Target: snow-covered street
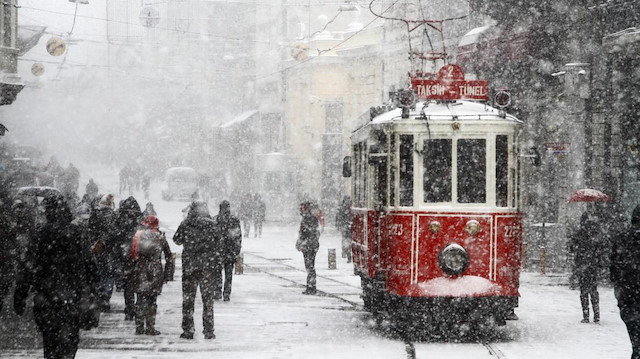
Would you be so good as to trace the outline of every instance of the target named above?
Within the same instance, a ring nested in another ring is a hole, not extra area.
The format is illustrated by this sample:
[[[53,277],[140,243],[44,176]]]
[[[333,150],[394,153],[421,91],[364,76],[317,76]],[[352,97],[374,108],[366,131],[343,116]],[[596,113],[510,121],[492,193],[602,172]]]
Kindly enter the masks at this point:
[[[243,240],[244,274],[235,276],[231,302],[215,301],[215,340],[209,341],[202,338],[201,301],[196,300],[196,335],[193,341],[178,338],[181,332],[181,276],[179,259],[175,280],[167,284],[158,300],[158,328],[163,334],[157,337],[134,335],[134,323],[124,321],[122,292],[115,292],[112,299],[112,311],[102,315],[99,329],[82,332],[78,358],[267,358],[407,358],[407,349],[403,341],[377,328],[371,315],[343,300],[360,303],[359,278],[353,275],[353,269],[340,254],[340,240],[333,228],[327,228],[321,238],[321,245],[317,260],[319,296],[301,295],[306,276],[302,256],[294,248],[297,231],[296,225],[270,225],[265,227],[262,238],[254,238],[253,233]],[[566,276],[548,275],[526,272],[522,275],[520,307],[516,311],[520,319],[498,330],[491,347],[498,352],[492,353],[480,343],[441,341],[413,342],[417,358],[491,358],[497,356],[504,358],[628,358],[631,349],[624,324],[620,319],[611,288],[600,287],[602,318],[601,324],[582,324],[578,291],[569,289]],[[12,313],[9,297],[1,313],[0,344],[2,358],[30,358],[42,356],[41,339],[35,332],[30,312],[21,318]],[[157,191],[152,191],[152,199],[169,237],[179,224],[186,202],[162,202]],[[328,269],[328,251],[331,247],[337,250],[337,270]],[[173,252],[181,249],[170,241]],[[218,209],[211,205],[212,213]]]

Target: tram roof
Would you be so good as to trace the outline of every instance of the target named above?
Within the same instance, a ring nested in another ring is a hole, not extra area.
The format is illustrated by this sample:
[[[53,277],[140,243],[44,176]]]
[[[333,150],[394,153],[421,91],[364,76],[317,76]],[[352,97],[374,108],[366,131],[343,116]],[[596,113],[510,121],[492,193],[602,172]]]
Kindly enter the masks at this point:
[[[410,110],[409,117],[404,119],[401,117],[402,109],[398,108],[389,111],[379,115],[372,119],[371,123],[376,124],[391,123],[396,121],[409,120],[448,120],[467,121],[500,120],[521,123],[515,116],[507,114],[504,117],[500,116],[500,110],[482,103],[467,101],[458,101],[454,102],[418,102],[414,109]]]

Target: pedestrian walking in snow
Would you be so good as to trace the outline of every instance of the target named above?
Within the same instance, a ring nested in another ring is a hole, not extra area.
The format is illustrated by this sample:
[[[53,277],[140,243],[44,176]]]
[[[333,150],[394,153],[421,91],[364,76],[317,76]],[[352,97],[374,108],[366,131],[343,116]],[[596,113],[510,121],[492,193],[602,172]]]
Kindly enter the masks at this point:
[[[263,224],[265,220],[266,214],[266,204],[262,200],[260,195],[257,192],[254,196],[254,200],[252,208],[252,220],[254,224],[254,237],[261,237]]]
[[[60,196],[44,198],[45,214],[48,222],[38,233],[38,240],[32,242],[28,250],[26,263],[19,269],[14,296],[14,309],[18,315],[23,315],[27,297],[31,287],[34,293],[33,315],[37,326],[43,337],[44,358],[49,359],[74,358],[78,347],[82,308],[80,304],[83,291],[88,287],[95,294],[98,279],[96,264],[86,243],[73,224],[71,211],[65,200]]]
[[[239,220],[231,214],[230,203],[225,200],[220,203],[219,209],[219,213],[214,219],[217,229],[217,233],[220,246],[220,259],[217,263],[215,273],[216,271],[214,294],[214,298],[220,299],[221,293],[224,301],[229,301],[232,287],[232,278],[234,265],[241,250],[242,240],[242,233]],[[222,274],[224,269],[224,285],[223,287]]]
[[[161,334],[155,327],[157,308],[157,297],[161,294],[163,284],[168,281],[168,275],[171,271],[171,252],[164,234],[159,231],[159,219],[154,216],[146,216],[142,222],[143,229],[138,230],[135,234],[130,251],[130,258],[133,263],[132,278],[132,284],[137,297],[135,318],[136,328],[135,335],[143,334],[155,336]],[[162,258],[164,253],[165,264],[163,269]]]
[[[173,238],[173,242],[184,247],[182,254],[182,291],[183,295],[182,314],[182,325],[183,333],[179,336],[184,339],[193,339],[195,329],[193,317],[196,292],[199,286],[202,298],[203,308],[203,332],[206,339],[214,339],[214,292],[215,268],[219,258],[219,245],[217,240],[216,225],[209,213],[208,208],[205,202],[197,201],[192,204],[186,219],[182,221]]]
[[[578,229],[571,239],[569,251],[574,254],[574,274],[578,281],[580,292],[580,298],[583,316],[582,323],[589,323],[589,299],[593,310],[593,320],[596,324],[600,321],[599,298],[597,287],[599,273],[602,267],[602,258],[604,248],[601,241],[601,236],[600,229],[595,217],[586,212],[581,215],[580,225]]]
[[[100,200],[99,204],[91,213],[89,220],[89,230],[94,254],[98,264],[98,269],[100,276],[99,297],[101,301],[101,309],[105,312],[110,311],[110,299],[112,295],[114,282],[114,263],[113,263],[115,248],[112,238],[113,227],[115,218],[114,205],[114,196],[111,194],[105,194]]]
[[[350,196],[344,196],[341,204],[336,214],[336,220],[335,218],[336,227],[341,234],[342,239],[341,244],[341,252],[342,258],[347,258],[347,262],[350,263],[352,259],[351,248],[351,200]]]
[[[250,232],[252,215],[253,211],[253,200],[251,194],[246,193],[243,197],[240,203],[240,207],[238,213],[239,219],[242,223],[244,231],[244,237],[248,237]]]
[[[316,294],[316,282],[315,259],[319,248],[320,222],[316,212],[315,207],[311,201],[307,201],[300,204],[300,213],[302,217],[299,232],[299,237],[296,243],[296,249],[303,253],[305,267],[307,274],[307,282],[306,289],[302,294]]]
[[[134,197],[130,196],[121,202],[119,206],[117,215],[114,220],[111,240],[113,241],[114,251],[112,261],[114,268],[116,287],[123,290],[125,306],[124,312],[125,316],[125,320],[133,320],[136,314],[135,305],[135,294],[132,275],[133,263],[130,258],[130,251],[135,234],[140,229],[142,219],[146,217],[141,211],[138,203]]]
[[[143,216],[145,217],[151,215],[157,216],[157,214],[154,208],[154,206],[152,202],[147,202],[145,206],[145,210],[143,212]]]
[[[18,246],[16,241],[16,237],[14,219],[11,213],[11,208],[8,204],[6,199],[0,197],[0,312],[2,309],[4,299],[9,293],[13,285],[15,277],[16,258],[18,257]]]
[[[613,240],[610,262],[610,278],[614,286],[614,293],[617,300],[620,311],[620,315],[627,328],[633,350],[631,359],[640,359],[640,204],[632,211],[631,225],[629,229],[621,234],[616,236]]]
[[[91,177],[85,188],[85,192],[88,197],[89,200],[92,200],[97,197],[98,193],[99,193],[99,189],[97,185]]]

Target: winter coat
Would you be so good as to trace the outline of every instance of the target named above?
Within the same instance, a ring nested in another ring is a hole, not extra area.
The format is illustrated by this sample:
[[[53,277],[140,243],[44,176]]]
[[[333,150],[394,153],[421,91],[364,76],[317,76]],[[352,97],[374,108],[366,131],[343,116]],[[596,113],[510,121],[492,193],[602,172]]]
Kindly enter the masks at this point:
[[[572,237],[570,245],[570,250],[574,255],[574,274],[579,280],[596,283],[598,275],[602,267],[603,259],[602,258],[605,248],[602,242],[600,230],[598,224],[585,213],[581,218],[580,227]]]
[[[47,224],[38,232],[37,239],[29,246],[25,263],[20,266],[16,280],[16,286],[14,296],[14,307],[19,314],[24,310],[26,299],[31,287],[34,293],[34,305],[33,309],[35,321],[39,328],[55,327],[63,323],[68,323],[73,326],[79,325],[81,307],[80,302],[83,293],[89,292],[96,296],[99,278],[95,261],[87,244],[82,238],[81,229],[71,223],[71,212],[65,204],[54,209],[54,213],[47,213]]]
[[[130,257],[133,263],[133,268],[131,276],[131,281],[135,292],[147,295],[158,295],[161,293],[163,284],[168,280],[170,271],[171,261],[171,251],[164,234],[156,230],[147,228],[136,231],[133,241],[134,242],[131,248]],[[162,255],[164,252],[165,264],[164,269],[162,263]]]
[[[613,241],[610,260],[610,278],[614,285],[614,291],[620,307],[627,306],[638,308],[640,305],[640,205],[633,210],[630,229],[616,236]]]
[[[140,221],[144,218],[139,205],[134,197],[130,196],[123,201],[120,206],[118,212],[117,217],[115,217],[111,233],[111,240],[113,244],[114,252],[112,253],[114,262],[122,265],[128,261],[128,256],[131,247],[131,243],[136,232],[140,226]]]
[[[206,214],[200,214],[195,210],[190,210],[186,219],[182,221],[173,237],[174,244],[185,246],[182,253],[182,269],[184,275],[189,275],[195,271],[202,270],[209,271],[213,270],[218,260],[219,244],[216,229],[216,224],[210,216]]]
[[[13,225],[9,206],[0,206],[0,301],[3,300],[5,295],[13,285],[14,279],[16,259],[19,253],[16,241],[16,236]],[[2,307],[2,303],[0,303],[0,308]]]
[[[115,217],[115,213],[111,208],[100,205],[91,213],[89,220],[89,233],[92,244],[97,250],[94,251],[98,264],[99,270],[102,276],[110,278],[113,274],[113,260],[116,252],[116,248],[112,234]]]
[[[221,211],[214,219],[217,226],[218,236],[220,243],[220,251],[221,259],[225,262],[233,262],[240,253],[242,244],[242,234],[240,225],[240,221],[229,212],[225,211],[226,212]]]
[[[318,218],[315,214],[310,212],[309,210],[305,210],[302,215],[302,218],[299,231],[299,238],[296,244],[296,249],[303,252],[308,252],[317,251],[319,247],[319,238],[320,234],[319,227],[320,223]]]

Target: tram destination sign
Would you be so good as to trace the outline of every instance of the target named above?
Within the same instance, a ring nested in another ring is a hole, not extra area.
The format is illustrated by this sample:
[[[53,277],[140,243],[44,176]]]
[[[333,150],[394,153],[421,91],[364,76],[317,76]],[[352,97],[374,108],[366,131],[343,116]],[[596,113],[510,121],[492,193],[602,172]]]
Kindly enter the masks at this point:
[[[463,71],[458,65],[444,65],[438,72],[437,79],[429,79],[418,77],[411,77],[411,83],[412,87],[416,93],[417,98],[421,99],[440,100],[482,100],[486,101],[489,99],[488,92],[488,81],[484,80],[465,80]]]

